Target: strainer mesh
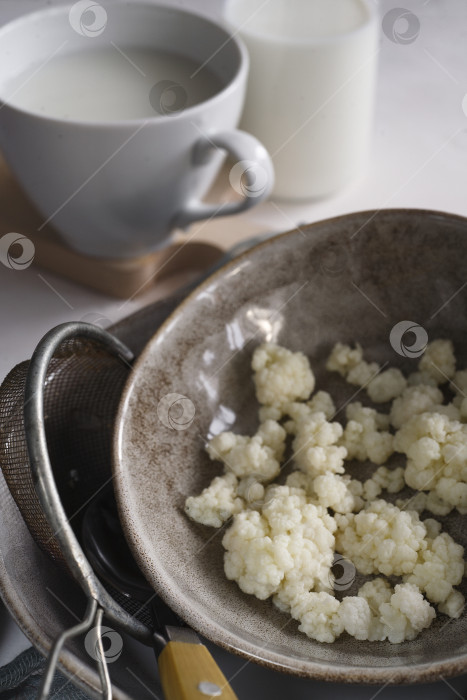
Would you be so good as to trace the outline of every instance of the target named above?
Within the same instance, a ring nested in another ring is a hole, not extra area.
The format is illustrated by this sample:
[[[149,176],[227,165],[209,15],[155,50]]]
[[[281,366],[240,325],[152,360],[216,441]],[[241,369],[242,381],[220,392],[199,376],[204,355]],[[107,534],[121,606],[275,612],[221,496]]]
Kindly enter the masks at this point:
[[[50,363],[44,389],[44,410],[47,445],[57,487],[68,519],[79,538],[84,507],[103,486],[111,480],[110,462],[112,430],[120,397],[129,369],[126,363],[92,340],[73,339],[63,342]],[[43,512],[35,490],[26,445],[24,423],[24,391],[29,362],[23,362],[11,371],[0,387],[0,465],[11,493],[35,541],[55,561],[66,568],[59,545]]]

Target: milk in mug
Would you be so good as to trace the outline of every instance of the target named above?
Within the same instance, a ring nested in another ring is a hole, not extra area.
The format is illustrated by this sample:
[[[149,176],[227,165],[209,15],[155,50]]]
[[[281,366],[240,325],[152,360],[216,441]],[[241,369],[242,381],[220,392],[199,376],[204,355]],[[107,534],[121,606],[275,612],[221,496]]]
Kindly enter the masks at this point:
[[[236,128],[242,111],[247,82],[248,58],[246,48],[222,24],[172,5],[133,0],[85,7],[81,1],[71,7],[57,3],[20,17],[0,27],[0,148],[13,172],[43,217],[40,229],[52,224],[65,244],[82,255],[106,259],[135,259],[169,246],[174,232],[198,221],[239,213],[259,203],[269,195],[274,178],[272,162],[265,148],[253,136]],[[204,198],[218,174],[227,152],[241,172],[231,186],[241,196],[230,201],[204,202]],[[261,173],[263,185],[250,196],[256,170]]]
[[[210,99],[222,89],[221,81],[206,65],[201,71],[199,64],[191,59],[176,53],[146,48],[130,47],[123,50],[113,45],[95,47],[86,46],[85,50],[56,55],[48,62],[33,63],[25,70],[10,79],[5,91],[9,103],[26,110],[40,113],[51,118],[84,121],[115,121],[167,116]]]

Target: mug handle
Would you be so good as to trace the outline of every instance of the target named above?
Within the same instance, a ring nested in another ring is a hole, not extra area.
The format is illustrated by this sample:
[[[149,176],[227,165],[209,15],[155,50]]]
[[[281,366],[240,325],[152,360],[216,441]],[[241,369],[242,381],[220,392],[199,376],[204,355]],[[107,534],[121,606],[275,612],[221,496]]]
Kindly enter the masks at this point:
[[[274,170],[271,158],[263,145],[252,135],[240,130],[218,132],[208,136],[202,136],[196,143],[193,150],[192,161],[194,167],[205,164],[209,161],[214,150],[224,150],[236,161],[229,173],[229,180],[232,188],[244,197],[239,201],[216,204],[204,203],[198,199],[194,199],[188,202],[175,217],[173,223],[173,227],[185,229],[191,222],[223,216],[237,214],[250,208],[268,197],[274,184]]]

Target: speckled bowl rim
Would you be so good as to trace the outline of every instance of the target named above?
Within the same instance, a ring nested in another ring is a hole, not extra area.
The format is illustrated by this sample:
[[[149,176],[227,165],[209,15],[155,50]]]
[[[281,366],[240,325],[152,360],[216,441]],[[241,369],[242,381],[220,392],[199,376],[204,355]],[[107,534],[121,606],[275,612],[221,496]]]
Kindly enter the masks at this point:
[[[467,670],[467,654],[462,654],[457,657],[438,662],[384,667],[330,665],[325,662],[307,661],[304,669],[304,662],[297,659],[297,664],[293,663],[293,656],[285,656],[239,639],[236,635],[228,631],[218,622],[206,616],[204,612],[195,614],[187,604],[182,593],[166,585],[160,584],[156,589],[157,594],[183,619],[198,632],[222,648],[268,668],[305,678],[335,682],[369,684],[413,684],[440,680],[444,677],[459,675]],[[274,246],[276,240],[294,237],[305,228],[311,236],[314,230],[367,217],[367,224],[378,216],[411,217],[424,217],[442,219],[465,226],[467,236],[467,217],[438,210],[411,208],[387,208],[353,212],[321,220],[280,233],[254,246],[225,264],[196,287],[165,320],[149,341],[139,356],[124,388],[117,414],[112,444],[112,461],[113,481],[120,517],[127,541],[142,572],[150,577],[150,570],[144,553],[140,549],[140,540],[126,509],[124,487],[120,482],[119,471],[123,469],[120,460],[123,426],[132,391],[140,372],[158,339],[199,293],[224,276],[259,249]]]

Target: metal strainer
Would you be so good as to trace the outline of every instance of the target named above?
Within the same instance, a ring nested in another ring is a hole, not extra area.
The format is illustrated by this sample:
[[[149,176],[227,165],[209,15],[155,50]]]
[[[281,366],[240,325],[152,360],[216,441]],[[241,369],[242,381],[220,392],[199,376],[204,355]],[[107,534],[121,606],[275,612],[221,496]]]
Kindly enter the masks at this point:
[[[99,631],[103,612],[109,620],[141,641],[151,644],[151,630],[117,603],[97,578],[82,550],[75,534],[79,530],[85,505],[111,480],[109,458],[113,424],[123,386],[131,367],[132,353],[124,344],[98,327],[82,323],[66,323],[50,331],[39,344],[30,362],[23,362],[12,370],[0,388],[0,463],[5,479],[27,525],[37,543],[57,565],[68,570],[78,582],[89,600],[84,622],[60,635],[52,649],[40,696],[46,698],[62,646],[67,639],[87,631],[93,624],[96,628],[96,654],[104,698],[111,698],[111,688]]]
[[[81,508],[109,479],[108,457],[113,419],[117,408],[119,396],[128,372],[128,367],[105,347],[94,340],[77,338],[63,343],[58,347],[47,369],[43,390],[44,412],[44,425],[52,470],[62,504],[75,532],[79,532],[79,519]],[[7,377],[0,389],[0,418],[2,429],[0,436],[0,457],[2,469],[10,490],[32,535],[41,548],[62,567],[66,565],[60,546],[46,517],[34,489],[34,480],[29,465],[24,418],[25,389],[30,365],[28,360],[14,368]]]

